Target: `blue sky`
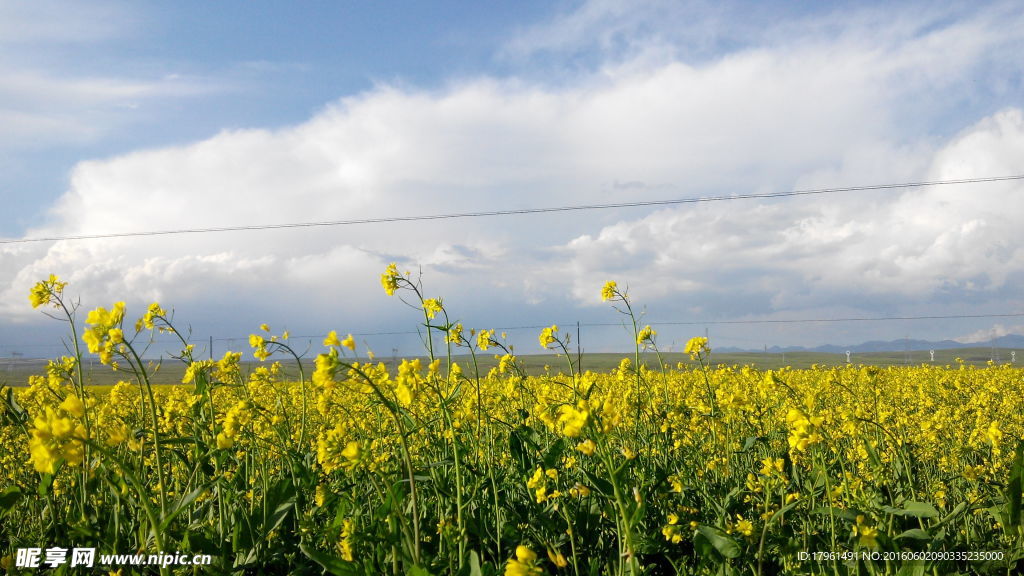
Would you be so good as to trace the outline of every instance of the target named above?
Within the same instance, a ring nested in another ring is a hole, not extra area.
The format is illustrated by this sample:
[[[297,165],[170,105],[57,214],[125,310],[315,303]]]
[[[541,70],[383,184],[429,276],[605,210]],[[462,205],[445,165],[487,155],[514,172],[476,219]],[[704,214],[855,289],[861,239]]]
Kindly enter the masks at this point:
[[[369,9],[357,2],[314,2],[291,5],[278,2],[180,3],[172,5],[108,2],[82,3],[44,1],[37,3],[3,3],[5,67],[19,78],[3,91],[7,112],[16,117],[32,116],[45,125],[5,145],[6,161],[0,182],[17,207],[3,218],[4,232],[10,236],[44,220],[47,205],[38,199],[54,200],[66,190],[69,170],[81,159],[106,157],[140,148],[187,144],[226,129],[279,127],[301,122],[338,98],[372,89],[376,84],[393,82],[431,88],[502,67],[495,55],[502,41],[539,14],[530,2],[481,5],[470,3],[390,3]],[[63,119],[74,114],[77,128],[63,131],[43,121]]]
[[[0,2],[0,184],[6,209],[0,217],[0,237],[10,240],[49,236],[380,217],[677,198],[900,182],[1024,174],[1023,17],[1015,3],[729,3],[596,0],[591,2],[423,3],[268,3]],[[244,337],[262,322],[303,335],[413,331],[417,317],[379,288],[379,274],[389,261],[422,273],[429,295],[441,296],[467,327],[497,328],[562,323],[617,323],[621,318],[597,297],[609,278],[628,288],[650,322],[1016,313],[1024,310],[1019,288],[1024,275],[1024,188],[1020,182],[864,192],[819,197],[407,224],[0,245],[0,355],[56,349],[60,326],[27,307],[27,287],[52,272],[70,281],[86,309],[124,299],[139,315],[153,298],[173,307],[198,339]],[[1021,331],[1024,320],[991,318],[954,321],[711,326],[713,344],[746,347],[902,338],[979,338]],[[588,329],[583,340],[593,351],[629,348],[621,327]],[[415,352],[415,336],[364,336],[377,350]],[[704,327],[664,325],[663,345],[677,345]],[[538,352],[533,328],[510,333],[523,353]]]

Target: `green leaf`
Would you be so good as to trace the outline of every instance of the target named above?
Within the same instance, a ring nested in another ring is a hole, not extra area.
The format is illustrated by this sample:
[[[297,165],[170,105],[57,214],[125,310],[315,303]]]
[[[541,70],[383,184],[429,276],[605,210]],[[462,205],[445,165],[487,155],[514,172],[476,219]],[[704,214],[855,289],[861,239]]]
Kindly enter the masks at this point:
[[[742,552],[740,545],[732,538],[719,528],[705,525],[698,525],[697,530],[714,548],[721,555],[726,558],[736,558],[740,556]]]
[[[406,495],[405,487],[408,483],[400,480],[393,483],[389,488],[385,496],[375,511],[375,516],[379,518],[385,518],[392,513],[402,509],[402,504]],[[339,508],[339,516],[341,512]]]
[[[762,436],[754,437],[756,436],[745,437],[742,448],[737,453],[746,453],[751,451],[759,442],[765,441],[768,439]]]
[[[523,430],[529,430],[524,427],[511,431],[508,439],[509,447],[509,452],[521,472],[529,471],[532,467],[532,459],[529,448],[536,448],[532,445],[528,447],[527,445],[533,443],[520,432]]]
[[[862,440],[865,448],[868,454],[871,464],[876,467],[881,467],[882,463],[876,449],[866,437],[863,437]]]
[[[560,438],[551,445],[543,456],[543,460],[545,468],[554,468],[559,462],[559,460],[565,449],[566,443],[564,438]]]
[[[10,487],[1,492],[0,493],[0,517],[1,517],[12,509],[17,502],[25,495],[18,487]]]
[[[199,395],[204,395],[209,387],[207,375],[205,371],[200,371],[196,376],[194,380],[194,394]]]
[[[185,551],[189,551],[215,555],[219,553],[220,549],[217,544],[198,531],[186,531],[182,544]]]
[[[474,550],[469,551],[469,572],[470,576],[482,576],[482,572],[478,553]]]
[[[584,469],[584,472],[591,484],[603,495],[611,497],[614,493],[614,488],[610,482]]]
[[[290,479],[276,481],[270,488],[265,496],[264,511],[264,519],[262,529],[263,535],[268,534],[279,526],[293,509],[296,496],[296,491]]]
[[[782,519],[785,513],[799,504],[801,504],[801,500],[795,500],[785,505],[773,514],[766,522],[767,525],[769,525],[777,519]]]
[[[917,561],[911,561],[904,564],[895,575],[897,576],[924,576],[925,572],[925,563],[919,560]]]
[[[933,528],[946,524],[956,519],[967,510],[969,504],[965,501],[959,504],[947,515],[943,518],[937,523],[933,525]]]
[[[197,488],[189,494],[184,495],[173,503],[174,507],[163,519],[160,524],[160,530],[165,531],[172,521],[188,507],[192,503],[212,486],[212,483],[208,483]]]
[[[40,476],[40,481],[37,490],[37,494],[41,497],[46,497],[50,492],[55,476],[47,473],[42,473]],[[63,463],[62,459],[57,466],[58,472]]]
[[[1009,523],[1008,528],[1011,526],[1019,529],[1022,522],[1022,491],[1024,491],[1024,440],[1020,440],[1017,445],[1013,464],[1010,471],[1010,476],[1007,488],[1007,499],[1009,507]]]
[[[931,534],[924,530],[919,528],[907,530],[896,536],[894,539],[906,539],[923,540],[927,541],[932,539]]]
[[[708,539],[703,534],[698,531],[695,531],[693,541],[695,551],[698,556],[705,558],[712,558],[717,561],[716,554],[714,547]]]
[[[430,572],[427,569],[417,565],[412,567],[407,573],[407,576],[432,576]]]
[[[924,518],[938,518],[939,512],[931,503],[912,501],[906,501],[902,509],[889,506],[885,506],[881,509],[887,513],[899,516],[904,516]]]
[[[859,512],[855,510],[835,508],[836,507],[820,507],[811,511],[811,514],[826,516],[832,516],[846,520],[854,523]]]
[[[1007,515],[1009,511],[1007,505],[995,505],[984,509],[993,517],[993,519],[1004,526],[1009,526],[1009,519]]]
[[[325,553],[321,552],[309,547],[304,543],[300,543],[299,546],[302,553],[325,569],[328,572],[336,576],[357,576],[362,573],[355,564],[347,562],[341,558]]]
[[[5,409],[0,411],[0,416],[10,419],[11,423],[17,425],[23,425],[29,421],[29,413],[21,407],[11,387],[7,387],[4,401]]]

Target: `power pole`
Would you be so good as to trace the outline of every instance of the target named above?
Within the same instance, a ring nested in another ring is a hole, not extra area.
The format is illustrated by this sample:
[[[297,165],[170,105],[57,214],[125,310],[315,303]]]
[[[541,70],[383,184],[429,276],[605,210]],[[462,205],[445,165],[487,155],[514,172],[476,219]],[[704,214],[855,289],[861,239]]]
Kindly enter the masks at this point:
[[[582,373],[581,362],[582,364],[582,354],[580,332],[580,323],[578,320],[577,323],[577,373]]]

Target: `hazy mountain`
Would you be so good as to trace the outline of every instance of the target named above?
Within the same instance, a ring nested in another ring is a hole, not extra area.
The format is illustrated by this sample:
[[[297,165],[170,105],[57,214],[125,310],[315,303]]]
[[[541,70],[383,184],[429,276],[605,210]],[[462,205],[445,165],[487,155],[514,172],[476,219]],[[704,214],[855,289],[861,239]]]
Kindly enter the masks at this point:
[[[902,339],[887,341],[870,341],[854,345],[834,345],[828,344],[810,348],[797,346],[783,347],[774,346],[767,348],[767,353],[800,352],[816,352],[842,354],[848,351],[855,353],[890,352],[957,349],[962,348],[982,348],[991,347],[1012,349],[1017,348],[1024,349],[1024,335],[1010,334],[986,341],[966,343],[953,340],[930,341],[915,339]],[[733,347],[715,349],[720,352],[763,352],[765,349],[744,349]]]

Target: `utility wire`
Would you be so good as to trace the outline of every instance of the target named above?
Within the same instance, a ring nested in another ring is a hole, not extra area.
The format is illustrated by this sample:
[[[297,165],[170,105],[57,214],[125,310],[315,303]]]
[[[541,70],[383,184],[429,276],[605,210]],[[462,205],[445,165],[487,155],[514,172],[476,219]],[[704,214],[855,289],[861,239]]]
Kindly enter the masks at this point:
[[[103,239],[129,237],[245,231],[338,226],[439,220],[548,213],[640,207],[677,205],[739,200],[781,198],[830,194],[846,192],[914,188],[930,186],[985,183],[1018,180],[1024,180],[1024,174],[1008,176],[886,184],[800,190],[769,193],[755,193],[676,199],[562,206],[558,207],[532,208],[408,216],[403,216],[310,222],[234,226],[144,231],[13,239],[0,239],[0,244],[19,244],[52,241]]]
[[[999,318],[1024,317],[1024,313],[1002,313],[1000,314],[974,314],[899,316],[865,317],[809,318],[785,319],[680,321],[654,322],[652,326],[683,326],[775,324],[860,322],[901,321]],[[357,332],[351,334],[357,337],[420,335],[419,331],[378,331],[374,332]],[[525,326],[495,327],[495,331],[509,331],[543,329],[551,325],[529,325]],[[47,344],[25,344],[13,345],[0,343],[0,348],[12,349],[25,348],[41,348],[55,346]],[[321,335],[289,335],[289,342],[304,340],[319,340],[325,336]],[[212,342],[223,342],[248,341],[248,335],[237,337],[213,337]],[[622,323],[580,323],[579,327],[622,327]],[[153,344],[180,342],[175,339],[154,339]],[[195,338],[192,343],[201,343],[211,338]],[[565,326],[575,325],[575,322],[565,322]]]

